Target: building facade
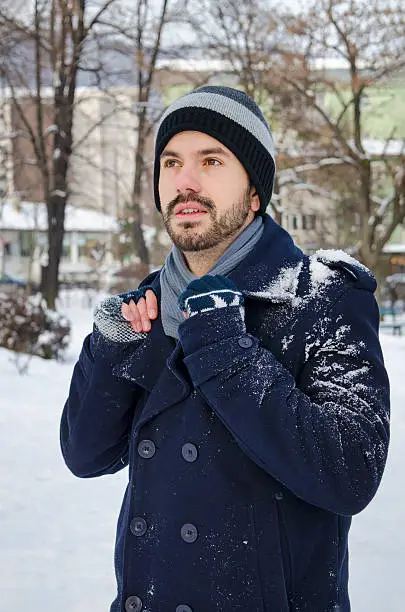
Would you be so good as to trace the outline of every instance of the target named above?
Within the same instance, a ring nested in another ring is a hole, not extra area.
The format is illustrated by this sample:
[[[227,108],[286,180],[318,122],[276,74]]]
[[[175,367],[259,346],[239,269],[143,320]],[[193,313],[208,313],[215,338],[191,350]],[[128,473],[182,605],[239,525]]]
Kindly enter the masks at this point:
[[[47,214],[45,204],[8,200],[4,202],[0,219],[0,235],[3,248],[0,253],[0,272],[19,277],[39,283],[41,278],[41,266],[47,263]],[[95,270],[103,262],[112,260],[113,244],[118,228],[115,218],[95,210],[83,209],[69,205],[66,209],[64,242],[60,268],[61,279],[70,275],[87,274]]]

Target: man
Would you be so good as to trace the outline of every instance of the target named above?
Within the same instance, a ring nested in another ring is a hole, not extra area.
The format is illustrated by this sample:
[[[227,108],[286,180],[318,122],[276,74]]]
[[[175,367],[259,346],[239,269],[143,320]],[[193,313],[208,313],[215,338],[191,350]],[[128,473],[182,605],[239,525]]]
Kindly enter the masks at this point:
[[[161,270],[150,275],[136,291],[108,298],[96,309],[93,333],[86,339],[74,373],[61,424],[61,445],[67,465],[76,476],[91,477],[115,472],[129,464],[129,481],[118,523],[115,559],[118,593],[110,612],[307,611],[311,612],[348,611],[348,534],[351,516],[361,511],[376,493],[386,461],[389,432],[389,388],[378,338],[378,310],[373,294],[376,284],[369,271],[343,252],[321,251],[309,258],[294,245],[289,235],[265,213],[272,193],[276,158],[269,128],[257,104],[242,92],[230,88],[209,86],[198,89],[174,102],[164,114],[157,134],[154,179],[156,202],[174,246]]]

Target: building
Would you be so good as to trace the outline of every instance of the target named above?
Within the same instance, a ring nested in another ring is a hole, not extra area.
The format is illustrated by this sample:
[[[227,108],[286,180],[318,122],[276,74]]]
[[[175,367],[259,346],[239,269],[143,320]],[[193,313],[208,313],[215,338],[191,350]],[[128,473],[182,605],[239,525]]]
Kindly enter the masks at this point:
[[[132,192],[137,138],[137,121],[134,105],[136,98],[136,89],[129,87],[117,87],[105,90],[87,87],[77,88],[74,113],[73,146],[69,170],[69,203],[75,206],[92,208],[118,217],[130,200]],[[1,105],[5,119],[0,127],[0,138],[7,144],[9,160],[11,160],[6,193],[18,195],[22,199],[34,202],[44,202],[44,196],[40,171],[37,166],[33,148],[20,113],[11,99],[4,95]],[[52,90],[44,88],[42,93],[44,121],[48,154],[52,153],[52,137],[55,127],[52,122]],[[36,107],[31,97],[21,91],[18,103],[30,125],[35,126]],[[52,155],[58,155],[57,149]]]
[[[135,107],[137,96],[136,88],[122,85],[102,90],[91,87],[78,87],[75,112],[73,153],[70,162],[70,184],[69,205],[95,209],[118,218],[128,217],[128,206],[131,201],[137,132]],[[320,247],[346,248],[351,243],[347,239],[348,225],[353,228],[359,219],[343,218],[338,203],[339,196],[330,198],[331,190],[318,186],[318,190],[306,189],[305,184],[312,181],[310,175],[301,174],[302,183],[279,185],[279,200],[282,210],[281,222],[304,250],[309,252]],[[402,80],[398,78],[382,87],[371,88],[363,110],[365,139],[364,144],[370,156],[382,154],[394,158],[403,155],[404,123],[397,128],[396,139],[388,143],[382,137],[392,132],[394,124],[403,114],[404,97],[397,94],[403,87]],[[156,92],[153,103],[155,112],[186,91],[206,82],[238,86],[237,77],[226,62],[215,60],[181,60],[168,58],[158,62],[154,86],[162,92]],[[8,156],[12,148],[12,163],[7,172],[7,193],[14,193],[30,201],[44,201],[39,189],[38,170],[32,163],[33,154],[28,140],[14,137],[22,127],[11,105],[3,115],[9,117],[5,140],[9,134]],[[153,130],[147,144],[147,171],[145,175],[144,224],[157,227],[153,202]],[[339,60],[320,60],[314,63],[313,69],[344,84],[348,77],[347,66]],[[278,153],[289,157],[289,164],[295,155],[298,165],[308,161],[293,136],[286,150],[280,134],[274,133]],[[333,109],[336,102],[329,94],[324,96],[323,103]],[[47,117],[47,129],[52,136],[52,120]],[[398,244],[398,233],[391,241]],[[31,100],[24,100],[24,104],[32,104]],[[34,109],[27,108],[27,112],[33,113]],[[283,175],[279,169],[278,178]]]
[[[131,199],[133,183],[137,137],[137,118],[134,109],[136,98],[136,89],[128,87],[103,91],[90,88],[77,90],[74,120],[74,140],[73,151],[70,162],[70,190],[69,203],[80,208],[86,207],[95,209],[118,218],[122,217]]]
[[[46,264],[47,250],[47,219],[46,206],[40,203],[24,202],[5,200],[0,206],[0,270],[9,274],[39,282],[42,265]],[[66,206],[65,232],[60,270],[61,278],[72,273],[86,273],[95,270],[102,260],[111,260],[111,255],[114,237],[118,230],[118,225],[114,217],[95,210],[83,209],[70,205]]]

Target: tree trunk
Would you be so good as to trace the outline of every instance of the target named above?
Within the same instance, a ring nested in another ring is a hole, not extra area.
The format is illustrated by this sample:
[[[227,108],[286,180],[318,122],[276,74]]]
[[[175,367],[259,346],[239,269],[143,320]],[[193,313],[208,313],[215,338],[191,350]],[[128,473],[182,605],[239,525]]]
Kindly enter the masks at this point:
[[[58,295],[59,283],[59,267],[63,248],[64,228],[65,211],[66,197],[56,194],[51,197],[47,205],[48,211],[48,263],[43,280],[43,295],[49,308],[55,309],[56,299]]]
[[[141,205],[142,189],[142,183],[146,135],[146,108],[144,105],[138,115],[138,140],[136,152],[134,180],[133,184],[131,214],[133,218],[132,225],[132,238],[134,251],[139,258],[141,263],[149,266],[150,262],[150,258],[147,246],[144,237],[142,228],[143,214]]]

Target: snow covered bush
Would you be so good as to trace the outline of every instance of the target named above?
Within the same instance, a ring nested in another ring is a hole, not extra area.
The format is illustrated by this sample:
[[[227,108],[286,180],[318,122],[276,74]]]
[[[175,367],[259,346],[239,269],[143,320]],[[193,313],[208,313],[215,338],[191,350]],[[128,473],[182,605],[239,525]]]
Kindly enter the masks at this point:
[[[27,297],[21,294],[16,293],[10,295],[0,294],[0,345],[17,353],[30,356],[36,355],[46,359],[54,359],[61,360],[69,342],[70,328],[70,323],[67,318],[53,311],[48,310],[45,302],[40,295]]]

